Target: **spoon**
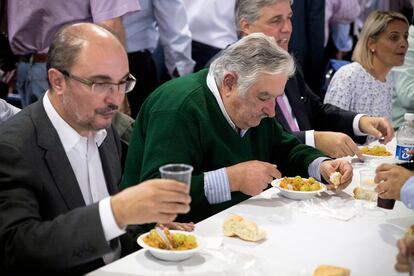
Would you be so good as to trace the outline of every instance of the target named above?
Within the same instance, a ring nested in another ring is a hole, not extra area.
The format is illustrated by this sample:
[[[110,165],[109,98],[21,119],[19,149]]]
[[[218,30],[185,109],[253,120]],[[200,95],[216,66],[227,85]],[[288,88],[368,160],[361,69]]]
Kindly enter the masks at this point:
[[[161,228],[157,226],[156,228],[155,226],[155,229],[157,233],[166,245],[167,247],[167,249],[172,250],[173,248],[173,247],[170,242],[169,240],[162,229]]]

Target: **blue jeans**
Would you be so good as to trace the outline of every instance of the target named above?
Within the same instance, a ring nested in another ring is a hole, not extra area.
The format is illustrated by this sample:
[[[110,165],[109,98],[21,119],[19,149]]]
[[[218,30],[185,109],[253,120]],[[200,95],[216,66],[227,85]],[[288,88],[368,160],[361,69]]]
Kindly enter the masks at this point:
[[[22,108],[38,100],[44,93],[49,87],[47,76],[46,63],[37,63],[17,62],[16,79],[16,88],[21,98],[22,104]]]

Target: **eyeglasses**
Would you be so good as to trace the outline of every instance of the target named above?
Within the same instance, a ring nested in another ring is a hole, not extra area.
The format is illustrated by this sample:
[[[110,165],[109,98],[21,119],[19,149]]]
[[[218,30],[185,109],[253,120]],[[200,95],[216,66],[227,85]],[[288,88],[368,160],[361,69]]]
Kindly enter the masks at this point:
[[[118,91],[122,93],[127,93],[131,91],[134,87],[136,83],[136,79],[133,75],[129,73],[126,80],[120,81],[119,83],[103,82],[96,82],[92,80],[80,78],[80,77],[73,75],[63,70],[58,70],[66,77],[75,80],[90,87],[92,92],[94,93],[101,94],[111,93],[115,91]]]

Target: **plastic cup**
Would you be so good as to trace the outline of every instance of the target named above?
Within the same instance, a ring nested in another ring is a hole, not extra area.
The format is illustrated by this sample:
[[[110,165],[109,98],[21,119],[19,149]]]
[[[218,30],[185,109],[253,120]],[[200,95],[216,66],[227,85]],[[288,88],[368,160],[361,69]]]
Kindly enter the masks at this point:
[[[168,164],[160,167],[159,169],[161,176],[161,178],[166,179],[173,179],[186,184],[190,187],[193,168],[191,165],[183,164]]]
[[[374,191],[376,186],[376,184],[374,180],[375,176],[375,171],[373,170],[361,170],[360,173],[360,186],[361,190],[368,191]]]
[[[364,199],[372,202],[373,204],[372,208],[373,207],[375,206],[375,202],[377,199],[377,194],[375,191],[376,184],[374,180],[375,178],[375,171],[373,170],[360,170],[360,183],[359,181],[361,192],[364,196],[363,197]]]

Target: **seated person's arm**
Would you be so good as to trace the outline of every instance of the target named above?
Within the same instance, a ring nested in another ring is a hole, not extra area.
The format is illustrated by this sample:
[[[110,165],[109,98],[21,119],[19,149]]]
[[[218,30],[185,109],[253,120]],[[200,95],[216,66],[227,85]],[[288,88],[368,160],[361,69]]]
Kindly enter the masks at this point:
[[[404,184],[401,189],[400,196],[401,201],[409,208],[412,209],[414,209],[414,172],[413,174]]]
[[[395,164],[382,164],[376,168],[376,173],[375,182],[379,183],[375,190],[379,193],[379,197],[386,199],[392,199],[401,200],[409,208],[414,209],[414,172]]]

